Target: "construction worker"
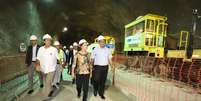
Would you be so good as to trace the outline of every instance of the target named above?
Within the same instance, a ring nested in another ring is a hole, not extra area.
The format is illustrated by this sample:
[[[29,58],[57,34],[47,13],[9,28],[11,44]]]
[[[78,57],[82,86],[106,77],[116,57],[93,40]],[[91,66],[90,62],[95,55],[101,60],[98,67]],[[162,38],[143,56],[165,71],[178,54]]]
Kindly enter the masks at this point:
[[[67,49],[66,48],[66,46],[63,46],[63,50]]]
[[[63,50],[66,56],[66,66],[69,66],[67,64],[67,60],[69,56],[69,49],[65,46],[64,45]]]
[[[28,82],[29,88],[28,94],[32,94],[34,92],[33,87],[33,81],[36,63],[36,58],[38,51],[38,50],[40,47],[37,43],[37,37],[35,35],[31,35],[30,39],[31,43],[31,44],[28,48],[26,54],[25,64],[26,64],[28,72],[28,76],[29,84]],[[40,80],[40,87],[42,88],[43,86],[42,73],[40,72],[38,72]]]
[[[69,53],[69,51],[65,45],[63,48],[63,49],[66,55],[66,59],[68,59]]]
[[[58,59],[56,69],[53,82],[53,87],[59,88],[60,81],[61,79],[61,75],[62,71],[65,66],[66,62],[66,56],[63,50],[62,49],[60,44],[59,41],[55,41],[54,44],[54,45],[57,49],[58,50],[59,60]]]
[[[107,77],[108,71],[108,67],[109,67],[108,65],[112,66],[112,55],[110,51],[106,46],[105,48],[105,38],[101,35],[97,38],[99,42],[99,46],[95,47],[93,51],[92,52],[91,56],[93,64],[94,64],[94,68],[92,77],[94,80],[93,79],[94,92],[94,96],[97,96],[97,92],[101,98],[104,99],[105,99],[104,93],[105,89],[105,85]]]
[[[88,44],[86,40],[84,39],[83,39],[79,41],[79,47],[82,49],[75,55],[74,59],[72,71],[73,71],[72,73],[72,77],[75,77],[76,75],[76,84],[77,92],[78,94],[77,95],[79,99],[81,96],[81,90],[83,90],[83,96],[82,101],[87,101],[88,92],[89,84],[89,80],[91,72],[90,57],[87,51],[87,48]]]
[[[78,44],[79,43],[75,42],[73,44],[73,53],[74,55],[77,54],[78,50]]]
[[[72,68],[73,56],[73,46],[71,44],[69,48],[68,61],[68,72],[71,76],[72,69],[70,68]]]
[[[45,45],[39,48],[37,56],[37,64],[36,68],[37,70],[42,72],[44,75],[44,88],[43,92],[44,96],[48,96],[48,98],[52,96],[53,92],[52,86],[54,74],[56,69],[57,64],[57,60],[59,60],[58,50],[54,47],[51,45],[52,41],[52,37],[48,34],[45,34],[43,37],[44,43]],[[46,98],[45,100],[47,100]]]
[[[69,68],[71,73],[70,74],[71,76],[72,72],[72,66],[74,59],[75,54],[78,52],[78,46],[77,42],[74,42],[73,45],[73,49],[74,50],[70,51],[69,56],[70,63],[69,64]],[[75,81],[75,78],[73,78],[72,82],[74,85]]]

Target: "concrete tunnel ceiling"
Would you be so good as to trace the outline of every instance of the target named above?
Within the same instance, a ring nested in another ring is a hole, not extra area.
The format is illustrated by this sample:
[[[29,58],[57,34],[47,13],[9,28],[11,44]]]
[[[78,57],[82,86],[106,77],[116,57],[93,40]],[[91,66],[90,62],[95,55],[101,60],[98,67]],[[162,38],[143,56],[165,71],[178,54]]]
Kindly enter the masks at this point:
[[[42,34],[49,33],[52,35],[57,35],[59,39],[65,44],[69,45],[74,41],[82,38],[86,38],[92,42],[95,37],[99,34],[103,32],[107,32],[112,35],[116,37],[119,43],[123,43],[124,31],[124,25],[132,21],[137,17],[149,13],[164,15],[168,17],[168,25],[169,23],[168,32],[172,34],[178,32],[181,30],[189,30],[191,23],[192,9],[196,7],[200,13],[201,11],[200,0],[191,0],[193,1],[185,0],[1,0],[0,3],[0,54],[9,54],[17,52],[18,47],[21,42],[29,43],[28,38],[31,34],[36,34],[41,38]],[[68,27],[68,32],[62,32],[63,27]],[[197,29],[201,29],[199,25]]]

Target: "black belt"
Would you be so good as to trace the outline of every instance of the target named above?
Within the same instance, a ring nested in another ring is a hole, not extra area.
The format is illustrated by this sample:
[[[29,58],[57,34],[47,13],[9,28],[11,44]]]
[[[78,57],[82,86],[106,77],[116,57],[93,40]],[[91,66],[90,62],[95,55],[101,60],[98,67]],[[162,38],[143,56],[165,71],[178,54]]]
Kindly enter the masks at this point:
[[[94,65],[96,66],[103,67],[107,67],[109,65]]]
[[[35,62],[37,61],[33,61],[31,62]]]

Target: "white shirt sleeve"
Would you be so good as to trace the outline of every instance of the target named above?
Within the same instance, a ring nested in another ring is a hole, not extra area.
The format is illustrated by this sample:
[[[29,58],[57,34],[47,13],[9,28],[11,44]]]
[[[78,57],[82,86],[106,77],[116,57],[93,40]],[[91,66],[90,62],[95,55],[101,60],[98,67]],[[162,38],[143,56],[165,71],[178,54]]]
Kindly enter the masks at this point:
[[[95,57],[95,55],[96,47],[93,51],[92,49],[91,58],[92,59],[96,58]]]
[[[75,68],[77,63],[77,57],[78,59],[77,53],[74,57],[73,63],[72,64],[72,68]]]
[[[42,48],[43,47],[39,48],[36,59],[40,61],[41,59],[42,52]]]

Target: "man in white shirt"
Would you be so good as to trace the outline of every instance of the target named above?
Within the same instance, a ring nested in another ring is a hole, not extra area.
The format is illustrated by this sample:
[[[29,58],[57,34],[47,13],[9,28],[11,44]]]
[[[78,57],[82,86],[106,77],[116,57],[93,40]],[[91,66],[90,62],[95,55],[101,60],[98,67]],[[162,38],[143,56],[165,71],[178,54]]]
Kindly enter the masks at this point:
[[[97,96],[97,92],[102,99],[105,99],[104,93],[105,89],[105,84],[107,77],[108,69],[108,65],[111,65],[112,67],[112,55],[110,51],[106,46],[105,48],[105,38],[103,36],[99,36],[99,38],[98,36],[99,46],[95,47],[93,51],[92,52],[91,56],[94,66],[93,74],[92,76],[93,80],[94,92],[94,96]]]
[[[45,97],[47,93],[49,98],[50,97],[51,97],[53,93],[52,85],[55,69],[56,71],[57,60],[59,59],[58,55],[58,51],[55,47],[51,46],[51,43],[52,39],[50,35],[47,34],[43,36],[43,38],[45,45],[40,48],[39,49],[37,56],[37,70],[43,72],[44,74],[44,86],[45,88],[43,92],[45,95]]]

